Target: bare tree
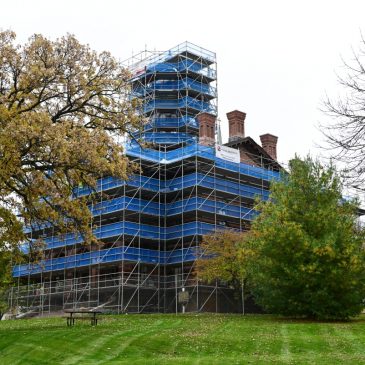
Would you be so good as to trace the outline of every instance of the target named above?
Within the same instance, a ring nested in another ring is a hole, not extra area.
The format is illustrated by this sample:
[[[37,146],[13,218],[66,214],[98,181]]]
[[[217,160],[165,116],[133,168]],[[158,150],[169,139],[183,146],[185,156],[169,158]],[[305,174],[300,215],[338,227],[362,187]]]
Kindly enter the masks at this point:
[[[353,50],[353,59],[349,62],[343,61],[346,71],[346,75],[338,77],[339,84],[343,87],[344,94],[339,97],[335,100],[327,97],[324,103],[324,112],[331,117],[331,121],[325,125],[321,125],[321,129],[327,141],[327,147],[333,152],[332,157],[338,162],[344,166],[343,171],[343,175],[350,184],[361,184],[365,182],[365,39],[362,37],[360,50],[356,52]]]

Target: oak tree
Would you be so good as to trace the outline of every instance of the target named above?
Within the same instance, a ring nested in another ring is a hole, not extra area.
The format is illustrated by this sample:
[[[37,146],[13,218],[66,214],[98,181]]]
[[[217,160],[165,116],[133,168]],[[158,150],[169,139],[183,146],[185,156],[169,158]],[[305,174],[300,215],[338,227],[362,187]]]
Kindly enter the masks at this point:
[[[19,239],[21,223],[51,222],[62,228],[67,223],[68,227],[90,234],[90,216],[85,199],[72,199],[74,188],[80,185],[94,187],[99,177],[111,175],[125,179],[131,171],[131,164],[126,157],[122,146],[117,139],[139,127],[141,121],[136,112],[136,103],[128,98],[128,85],[129,73],[107,52],[98,53],[81,44],[70,34],[53,42],[41,35],[33,35],[23,47],[15,43],[15,33],[3,30],[0,34],[0,208],[0,242]]]
[[[24,225],[51,225],[61,232],[76,231],[83,235],[86,242],[93,242],[91,215],[87,205],[96,197],[94,193],[97,179],[103,176],[114,176],[125,180],[135,167],[126,157],[120,139],[141,127],[142,120],[136,113],[137,102],[129,97],[129,72],[108,52],[99,53],[82,44],[72,34],[53,41],[39,34],[33,35],[25,45],[17,45],[15,33],[9,31],[0,31],[0,248],[10,248],[26,238],[23,232]],[[75,189],[80,186],[89,187],[90,195],[76,199]]]

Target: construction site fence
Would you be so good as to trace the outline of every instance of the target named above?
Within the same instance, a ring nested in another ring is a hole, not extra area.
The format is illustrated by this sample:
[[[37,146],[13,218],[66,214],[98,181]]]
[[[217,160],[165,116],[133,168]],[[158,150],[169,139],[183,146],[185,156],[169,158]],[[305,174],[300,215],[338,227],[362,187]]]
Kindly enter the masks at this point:
[[[182,160],[194,157],[208,159],[212,164],[216,168],[249,176],[259,179],[271,181],[271,180],[280,178],[280,172],[268,169],[268,168],[254,166],[246,163],[236,163],[216,157],[214,147],[205,146],[200,144],[193,144],[169,151],[155,150],[141,147],[138,143],[133,141],[125,145],[126,149],[126,155],[132,157],[162,165],[167,165],[176,162],[183,162]]]
[[[200,254],[198,247],[193,247],[180,249],[176,249],[171,251],[163,251],[133,247],[120,246],[102,250],[92,251],[85,253],[43,260],[37,263],[32,263],[14,266],[12,271],[13,277],[17,277],[37,274],[45,272],[64,270],[93,265],[124,261],[135,262],[146,264],[160,264],[164,265],[195,261]]]
[[[184,97],[175,99],[175,100],[158,99],[154,99],[145,103],[143,106],[143,113],[147,113],[155,109],[178,109],[187,108],[194,109],[198,112],[205,112],[210,113],[216,115],[217,111],[217,107],[213,104],[209,102],[202,101],[189,96]]]
[[[183,116],[181,117],[165,117],[161,118],[157,117],[150,118],[150,120],[145,124],[144,128],[146,131],[153,128],[171,128],[175,129],[183,127],[188,127],[196,129],[196,130],[199,129],[199,125],[196,119],[192,117],[188,116]]]
[[[123,220],[123,221],[107,224],[97,227],[93,231],[96,238],[101,239],[116,237],[120,237],[123,235],[135,236],[137,235],[142,238],[160,241],[174,240],[183,237],[208,234],[217,228],[215,224],[208,223],[197,221],[166,227],[133,222]],[[50,249],[78,244],[83,242],[83,238],[81,235],[74,233],[66,233],[68,234],[47,237],[43,240],[46,249]]]
[[[233,194],[248,198],[254,198],[257,196],[262,196],[266,199],[269,195],[269,192],[261,188],[231,180],[219,178],[215,178],[211,176],[200,173],[191,173],[183,176],[167,180],[161,180],[156,178],[140,175],[133,175],[126,181],[111,177],[103,178],[97,181],[96,191],[100,192],[121,187],[125,185],[131,186],[154,192],[166,193],[183,189],[195,186],[199,186]],[[79,187],[75,192],[76,197],[88,195],[92,192],[89,188],[83,187],[85,188]]]
[[[185,59],[178,62],[162,62],[149,64],[136,70],[133,75],[131,82],[134,82],[138,80],[142,80],[153,74],[158,73],[171,73],[175,74],[180,73],[185,73],[189,72],[201,76],[208,78],[208,81],[212,81],[216,79],[217,73],[215,69],[203,63],[196,60],[189,59]]]
[[[132,176],[129,181],[125,181],[111,177],[100,179],[97,186],[96,191],[106,191],[126,185],[151,191],[165,193],[172,191],[176,191],[190,187],[197,186],[213,189],[218,193],[230,193],[237,197],[252,199],[259,197],[263,200],[267,200],[269,196],[269,191],[248,185],[209,176],[198,173],[193,173],[184,176],[165,181],[141,175]],[[89,207],[94,216],[116,212],[128,209],[132,211],[161,216],[171,215],[194,210],[207,211],[234,217],[241,217],[244,213],[244,219],[251,220],[253,217],[246,207],[229,206],[221,202],[208,199],[201,200],[197,197],[187,199],[168,204],[157,203],[149,200],[125,197],[120,197],[95,204]],[[38,231],[51,226],[51,223],[44,223],[25,228],[25,233]],[[90,189],[86,188],[80,188],[76,191],[75,196],[83,196],[91,193]]]
[[[224,281],[218,280],[210,284],[205,283],[197,278],[190,274],[179,274],[164,276],[153,275],[140,273],[120,272],[119,273],[105,274],[92,276],[88,276],[76,278],[68,278],[61,280],[45,280],[40,283],[16,286],[11,289],[12,294],[18,297],[35,296],[52,294],[68,292],[72,291],[77,292],[83,291],[91,287],[100,289],[107,288],[114,288],[122,286],[129,287],[151,288],[158,289],[172,289],[195,286],[199,283],[202,285],[223,287],[228,288],[228,284]]]
[[[136,73],[140,70],[142,70],[148,65],[158,64],[170,60],[178,55],[189,53],[191,53],[199,57],[204,61],[210,63],[215,62],[216,56],[214,52],[208,50],[194,44],[186,41],[166,51],[162,52],[157,52],[147,57],[146,57],[144,52],[141,53],[123,62],[123,63],[131,72]],[[138,59],[138,57],[143,57],[143,59]]]
[[[195,91],[200,94],[204,94],[211,97],[216,98],[217,96],[217,89],[211,85],[194,80],[188,77],[184,77],[174,81],[168,80],[159,80],[151,82],[146,85],[141,85],[137,87],[133,88],[131,96],[138,97],[144,97],[151,94],[154,91],[183,91],[190,90]]]

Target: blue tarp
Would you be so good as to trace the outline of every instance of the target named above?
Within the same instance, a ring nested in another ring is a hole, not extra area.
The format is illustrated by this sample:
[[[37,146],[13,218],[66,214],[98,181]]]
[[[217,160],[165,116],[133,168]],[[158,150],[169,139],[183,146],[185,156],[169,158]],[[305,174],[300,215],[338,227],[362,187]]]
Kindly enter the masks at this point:
[[[184,262],[194,261],[199,253],[198,247],[179,249],[172,251],[162,251],[139,248],[131,247],[115,247],[109,249],[96,251],[70,256],[57,258],[50,260],[45,260],[37,264],[23,265],[14,266],[12,273],[14,278],[44,272],[69,269],[79,267],[112,262],[126,261],[139,262],[149,264],[174,264]]]

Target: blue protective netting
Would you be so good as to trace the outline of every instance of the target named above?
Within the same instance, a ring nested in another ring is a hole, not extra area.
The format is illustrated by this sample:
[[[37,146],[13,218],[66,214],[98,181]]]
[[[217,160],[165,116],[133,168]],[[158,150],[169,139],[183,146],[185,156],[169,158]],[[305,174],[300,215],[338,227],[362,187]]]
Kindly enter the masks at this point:
[[[187,159],[201,158],[210,162],[222,175],[230,173],[267,181],[279,179],[278,172],[242,163],[234,163],[216,157],[214,148],[199,145],[197,139],[199,124],[195,116],[205,111],[217,116],[217,107],[212,100],[217,97],[217,89],[210,84],[216,79],[216,70],[211,66],[215,61],[215,54],[186,42],[150,60],[148,64],[140,65],[132,70],[132,96],[144,100],[142,112],[152,116],[146,125],[141,136],[146,141],[165,145],[180,144],[180,148],[165,152],[153,149],[143,148],[135,142],[131,142],[125,146],[127,156],[143,160],[146,163],[157,164],[161,167]],[[216,229],[217,225],[196,221],[168,227],[125,221],[121,221],[96,227],[93,232],[98,239],[112,239],[117,242],[122,236],[139,237],[156,243],[156,249],[147,249],[132,247],[117,247],[43,261],[33,265],[18,265],[13,268],[13,275],[17,277],[42,272],[67,269],[96,264],[126,260],[135,262],[169,264],[196,260],[198,248],[180,249],[169,251],[159,251],[159,242],[206,234]],[[200,197],[193,197],[164,204],[139,198],[123,196],[96,204],[90,208],[94,216],[116,213],[125,210],[157,217],[169,217],[191,211],[215,214],[224,221],[224,216],[250,221],[258,214],[252,209],[246,207]],[[222,178],[217,178],[196,172],[167,180],[161,180],[141,175],[132,176],[127,182],[113,177],[102,178],[97,183],[96,191],[105,191],[126,185],[157,193],[164,193],[176,191],[195,186],[199,186],[246,199],[253,199],[258,196],[265,200],[269,195],[268,191],[254,186]],[[50,249],[80,244],[84,241],[81,236],[72,233],[61,236],[45,237],[46,248]],[[171,62],[182,51],[202,56],[201,62],[191,59]],[[87,188],[78,187],[73,194],[75,198],[86,195],[92,192]],[[37,230],[50,226],[45,224],[32,229]],[[168,74],[168,78],[149,76]],[[183,133],[181,127],[189,127]],[[31,228],[27,228],[25,232],[31,232]],[[148,99],[151,95],[155,95],[153,99]],[[191,96],[200,95],[197,99]]]

